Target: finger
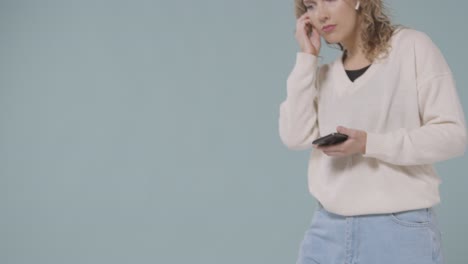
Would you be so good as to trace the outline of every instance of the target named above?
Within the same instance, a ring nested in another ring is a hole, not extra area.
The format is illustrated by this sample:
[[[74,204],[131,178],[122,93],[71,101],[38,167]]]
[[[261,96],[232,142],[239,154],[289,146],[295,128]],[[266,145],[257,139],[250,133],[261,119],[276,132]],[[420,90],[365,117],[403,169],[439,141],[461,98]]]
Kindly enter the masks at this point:
[[[326,155],[331,156],[338,156],[336,157],[344,156],[344,153],[340,152],[324,152]]]
[[[298,26],[299,32],[300,32],[304,35],[306,36],[308,32],[308,30],[307,23],[305,22],[301,22],[301,24],[300,22]]]
[[[344,154],[344,151],[336,150],[321,150],[325,153],[335,155],[340,154],[340,155]]]
[[[312,31],[315,33],[311,35],[311,40],[316,41],[314,42],[318,44],[320,42],[320,38],[321,38],[320,34],[318,34],[318,30],[313,26],[312,27]]]
[[[334,145],[330,146],[324,146],[319,148],[323,151],[332,152],[337,152],[342,151],[341,147],[338,147]]]
[[[309,14],[310,13],[306,12],[300,16],[299,19],[302,19],[309,16]]]
[[[309,21],[305,19],[300,19],[302,20],[298,20],[297,25],[299,27],[304,27],[307,23],[308,25]]]
[[[310,18],[310,17],[307,13],[305,14],[299,18],[297,19],[297,23],[299,23],[308,22]]]

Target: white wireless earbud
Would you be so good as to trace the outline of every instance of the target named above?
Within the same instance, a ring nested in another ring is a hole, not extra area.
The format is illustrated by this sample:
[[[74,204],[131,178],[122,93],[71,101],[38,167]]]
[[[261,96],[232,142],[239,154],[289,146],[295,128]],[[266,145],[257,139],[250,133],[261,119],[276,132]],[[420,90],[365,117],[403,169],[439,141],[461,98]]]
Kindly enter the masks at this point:
[[[355,10],[358,10],[360,5],[360,3],[358,0],[356,7],[355,5]]]

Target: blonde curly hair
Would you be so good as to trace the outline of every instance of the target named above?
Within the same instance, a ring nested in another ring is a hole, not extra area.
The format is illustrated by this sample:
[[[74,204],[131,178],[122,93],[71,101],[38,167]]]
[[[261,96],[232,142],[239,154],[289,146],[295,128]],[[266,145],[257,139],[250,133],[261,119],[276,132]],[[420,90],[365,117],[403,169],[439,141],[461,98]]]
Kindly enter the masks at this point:
[[[360,33],[364,52],[367,59],[373,62],[376,59],[382,59],[388,56],[388,54],[391,48],[390,39],[394,33],[399,28],[409,28],[400,24],[392,24],[388,14],[388,9],[385,5],[383,0],[360,0],[360,6],[357,11],[359,16],[361,17],[361,26]],[[296,19],[298,18],[306,12],[306,8],[302,0],[295,0],[295,13]],[[344,48],[341,43],[337,43],[341,51],[344,51],[344,55],[345,57],[347,52]],[[326,41],[327,45],[331,44]]]

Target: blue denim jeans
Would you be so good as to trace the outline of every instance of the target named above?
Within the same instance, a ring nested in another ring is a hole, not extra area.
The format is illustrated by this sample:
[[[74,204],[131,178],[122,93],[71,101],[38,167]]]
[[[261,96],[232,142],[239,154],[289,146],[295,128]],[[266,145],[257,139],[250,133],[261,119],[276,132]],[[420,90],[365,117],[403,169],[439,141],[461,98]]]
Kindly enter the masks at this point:
[[[384,214],[375,214],[352,216],[343,216],[332,213],[324,209],[318,201],[318,206],[314,213],[310,224],[300,245],[299,252],[296,264],[445,264],[443,256],[442,243],[442,238],[434,208],[428,208]]]

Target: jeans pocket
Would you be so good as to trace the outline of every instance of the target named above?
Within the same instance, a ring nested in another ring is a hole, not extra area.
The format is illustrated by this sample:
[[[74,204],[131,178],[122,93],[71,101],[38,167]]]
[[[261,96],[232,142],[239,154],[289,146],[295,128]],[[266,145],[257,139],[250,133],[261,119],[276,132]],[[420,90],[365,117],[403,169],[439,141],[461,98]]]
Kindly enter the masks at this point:
[[[432,209],[430,208],[423,208],[421,209],[420,209],[405,211],[390,213],[389,215],[392,221],[397,224],[401,226],[410,227],[426,227],[430,225],[431,223],[431,219]]]

